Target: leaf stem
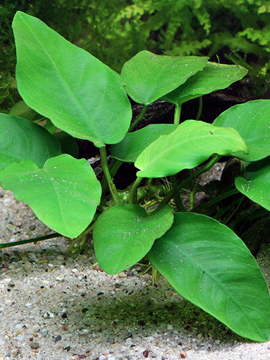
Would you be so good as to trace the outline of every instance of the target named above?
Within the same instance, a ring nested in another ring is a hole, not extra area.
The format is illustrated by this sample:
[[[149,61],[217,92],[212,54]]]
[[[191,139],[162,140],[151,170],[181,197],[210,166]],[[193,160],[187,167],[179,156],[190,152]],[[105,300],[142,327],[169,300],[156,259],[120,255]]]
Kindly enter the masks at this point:
[[[201,95],[199,98],[199,106],[198,111],[196,116],[196,120],[199,120],[202,112],[203,104],[203,100]]]
[[[194,196],[196,192],[198,183],[200,182],[198,181],[197,181],[193,189],[190,193],[190,210],[189,208],[190,212],[193,208],[194,206]]]
[[[137,202],[137,189],[143,178],[142,177],[138,177],[133,184],[130,191],[129,202],[129,204],[133,204]]]
[[[4,243],[0,244],[0,249],[6,248],[8,247],[12,247],[20,245],[23,245],[28,243],[32,243],[40,241],[43,241],[49,239],[64,236],[58,233],[54,233],[52,234],[47,235],[40,237],[34,238],[26,240],[16,241],[17,242]]]
[[[81,246],[82,245],[81,242],[82,239],[86,238],[87,234],[88,234],[93,230],[95,223],[97,219],[97,216],[96,219],[94,219],[92,223],[88,226],[86,230],[84,230],[82,234],[80,234],[77,238],[73,239],[72,243],[69,246],[67,250],[67,254],[73,253],[75,247],[79,242]],[[85,242],[85,241],[86,240],[82,241]]]
[[[181,111],[181,106],[180,104],[176,104],[175,106],[174,119],[174,123],[175,125],[179,125],[180,121]]]
[[[184,212],[186,211],[184,207],[179,193],[179,189],[177,189],[177,185],[176,176],[174,175],[170,177],[171,179],[172,188],[174,191],[174,200],[178,211]]]
[[[108,184],[110,192],[113,198],[115,204],[120,204],[121,202],[121,200],[118,193],[116,188],[113,182],[109,169],[107,158],[106,148],[104,147],[102,147],[98,150],[100,150],[101,162],[102,169]]]
[[[178,191],[187,186],[191,181],[205,172],[211,169],[215,164],[221,157],[220,155],[214,155],[206,165],[196,172],[195,172],[186,179],[181,182],[176,188]],[[160,210],[162,206],[168,203],[174,195],[174,193],[175,189],[171,189],[163,199],[158,206],[154,211],[155,212]]]
[[[138,116],[131,125],[129,129],[129,132],[133,131],[133,130],[137,125],[144,117],[148,108],[148,105],[143,105],[142,109],[139,115]]]
[[[112,159],[112,160],[109,167],[109,171],[111,175],[111,176],[113,179],[115,175],[120,167],[123,163],[124,162],[116,159]],[[106,180],[105,174],[104,173],[101,181],[102,191],[104,195],[107,190],[108,184]]]

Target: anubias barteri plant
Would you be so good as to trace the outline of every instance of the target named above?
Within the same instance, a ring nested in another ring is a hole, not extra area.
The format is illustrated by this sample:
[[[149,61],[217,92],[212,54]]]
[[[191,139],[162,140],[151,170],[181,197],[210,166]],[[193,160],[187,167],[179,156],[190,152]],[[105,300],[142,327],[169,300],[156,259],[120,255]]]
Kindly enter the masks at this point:
[[[247,71],[239,66],[212,63],[205,57],[182,57],[158,56],[146,51],[140,52],[124,64],[120,76],[89,53],[71,44],[36,18],[18,11],[13,22],[17,54],[16,78],[19,92],[24,102],[17,105],[10,114],[0,114],[0,179],[3,189],[11,189],[17,199],[29,205],[40,220],[59,234],[77,240],[93,230],[94,248],[97,260],[106,273],[113,274],[126,270],[146,256],[155,269],[164,276],[177,292],[190,301],[218,319],[239,335],[257,341],[268,341],[270,329],[270,299],[267,285],[256,260],[241,239],[228,227],[215,219],[192,208],[192,200],[188,211],[182,204],[181,192],[190,188],[198,176],[208,170],[224,155],[239,159],[243,166],[243,174],[235,178],[235,186],[213,199],[212,203],[237,193],[244,195],[265,209],[270,209],[269,185],[270,181],[270,100],[258,100],[235,106],[224,112],[211,124],[192,119],[180,122],[181,105],[190,100],[226,87],[245,76]],[[175,105],[174,124],[151,124],[136,131],[136,126],[143,118],[148,106],[160,98]],[[100,153],[103,177],[100,183],[88,160],[76,158],[76,146],[74,138],[87,140],[93,143]],[[136,179],[125,192],[118,191],[112,179],[123,161],[133,163],[138,170]],[[131,125],[132,109],[129,97],[142,106],[142,112]],[[169,185],[161,196],[162,183],[165,179]],[[46,125],[36,123],[45,119]]]

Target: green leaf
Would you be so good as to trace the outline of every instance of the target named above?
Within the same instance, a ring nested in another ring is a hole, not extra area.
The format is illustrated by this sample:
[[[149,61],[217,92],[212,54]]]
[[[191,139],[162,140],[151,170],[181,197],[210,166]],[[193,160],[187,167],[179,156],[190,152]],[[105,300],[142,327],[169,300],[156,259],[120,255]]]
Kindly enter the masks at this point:
[[[205,123],[201,121],[188,120],[178,125],[176,130],[168,135],[164,135],[149,145],[138,157],[134,165],[141,170],[137,174],[138,177],[145,177],[149,178],[164,177],[169,175],[173,175],[184,169],[190,169],[197,166],[209,158],[212,154],[229,155],[237,151],[248,151],[244,141],[235,129],[229,128],[224,128]]]
[[[270,100],[254,100],[246,103],[234,106],[224,112],[216,118],[213,124],[217,126],[228,127],[232,127],[238,131],[247,144],[249,150],[249,154],[237,153],[234,155],[242,160],[251,161],[256,161],[264,158],[270,155],[270,120],[269,116],[270,110]]]
[[[182,104],[190,100],[212,92],[218,90],[226,88],[233,83],[241,79],[246,75],[248,71],[244,68],[238,65],[227,65],[208,62],[202,71],[199,72],[190,78],[182,85],[164,97],[166,101],[176,104]]]
[[[19,91],[26,104],[52,121],[55,126],[77,138],[91,140],[97,147],[120,142],[129,128],[131,117],[131,106],[125,92],[119,75],[90,54],[70,43],[38,19],[18,11],[13,22],[17,55],[17,64],[16,75]]]
[[[131,98],[138,103],[147,105],[164,96],[185,82],[187,79],[203,69],[206,65],[208,57],[197,57],[193,56],[181,57],[176,57],[160,55],[156,55],[148,51],[144,50],[135,55],[134,57],[125,63],[122,69],[121,75],[126,87],[126,91]]]
[[[122,161],[127,162],[135,162],[137,158],[144,149],[151,143],[157,139],[162,135],[169,134],[177,128],[177,125],[171,124],[151,124],[141,129],[131,133],[127,133],[123,140],[119,143],[111,146],[111,152],[112,156]]]
[[[147,256],[153,265],[169,282],[177,292],[190,301],[218,319],[239,335],[257,341],[268,341],[270,331],[270,300],[268,288],[264,278],[256,261],[242,241],[226,226],[204,215],[192,213],[176,213],[174,223],[170,230],[161,238],[157,240]]]
[[[52,136],[49,132],[40,126],[32,122],[21,117],[5,114],[0,114],[0,170],[4,169],[5,167],[14,162],[21,160],[31,159],[40,167],[42,167],[46,160],[51,157],[61,154],[61,149],[59,141]]]
[[[247,167],[245,174],[245,178],[241,177],[237,177],[235,180],[235,185],[238,190],[254,202],[257,203],[268,210],[270,210],[270,194],[269,190],[270,186],[270,161],[269,157],[259,161],[253,163]]]
[[[130,267],[143,258],[151,248],[154,241],[165,233],[169,229],[173,222],[173,210],[170,206],[166,206],[155,214],[148,216],[144,208],[138,205],[128,204],[115,206],[102,213],[96,222],[95,227],[93,232],[95,253],[97,260],[102,268],[109,274],[114,274],[122,271]]]
[[[49,227],[60,234],[73,238],[81,234],[86,228],[92,220],[100,200],[101,192],[101,187],[92,168],[85,159],[78,160],[66,154],[48,159],[42,169],[39,169],[37,165],[31,160],[26,160],[16,163],[11,164],[0,173],[0,180],[4,189],[8,189],[12,191],[17,199],[29,205],[35,213],[37,217]]]

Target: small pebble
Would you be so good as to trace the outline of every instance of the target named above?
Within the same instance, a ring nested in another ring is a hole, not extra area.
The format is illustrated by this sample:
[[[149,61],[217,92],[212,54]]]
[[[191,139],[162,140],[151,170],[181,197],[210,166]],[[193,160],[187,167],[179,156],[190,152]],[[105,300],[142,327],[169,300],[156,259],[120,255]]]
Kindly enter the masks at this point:
[[[15,285],[15,284],[12,280],[8,283],[8,287],[14,287]]]
[[[183,350],[180,354],[181,359],[185,359],[187,357],[187,353]]]
[[[6,226],[6,230],[7,228],[10,232],[15,233],[16,231],[16,226],[15,226],[12,224],[7,224]]]
[[[35,342],[30,342],[30,347],[33,349],[38,349],[40,347],[39,343]]]
[[[11,351],[11,355],[14,357],[17,357],[20,353],[20,349],[14,349]]]
[[[120,272],[118,275],[119,278],[126,278],[127,277],[125,273],[124,272]]]
[[[40,329],[40,326],[37,324],[32,327],[32,331],[33,333],[37,333]]]
[[[47,312],[44,313],[43,317],[46,319],[50,318],[54,318],[55,317],[53,313],[47,311]]]
[[[22,267],[27,271],[31,270],[32,268],[32,264],[29,262],[24,262],[26,263],[22,264]]]
[[[29,253],[28,256],[29,260],[36,263],[39,261],[37,257],[34,253]]]

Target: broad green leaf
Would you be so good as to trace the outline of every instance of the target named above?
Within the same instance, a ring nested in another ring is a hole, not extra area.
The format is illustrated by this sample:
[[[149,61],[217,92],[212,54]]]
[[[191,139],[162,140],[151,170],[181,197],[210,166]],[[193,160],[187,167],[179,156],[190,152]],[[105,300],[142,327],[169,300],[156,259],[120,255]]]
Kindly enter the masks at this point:
[[[177,125],[171,124],[153,124],[145,127],[141,129],[131,133],[127,133],[123,140],[119,143],[111,146],[111,152],[112,156],[122,161],[129,162],[135,162],[137,158],[144,149],[151,143],[157,139],[162,135],[169,134],[177,128]]]
[[[77,138],[90,140],[98,147],[108,144],[118,143],[123,138],[129,127],[131,119],[131,106],[122,85],[120,76],[92,55],[70,43],[38,19],[18,11],[14,17],[13,26],[17,55],[17,64],[16,75],[19,91],[26,104],[52,121],[55,126]]]
[[[176,130],[168,135],[164,135],[149,145],[138,157],[134,165],[140,169],[136,176],[150,178],[163,177],[176,174],[182,170],[194,168],[209,158],[212,154],[229,155],[237,151],[248,151],[247,147],[244,141],[234,128],[224,128],[205,123],[201,121],[188,120],[178,125]]]
[[[237,177],[235,180],[235,185],[238,190],[254,202],[257,203],[268,210],[270,210],[270,191],[269,193],[270,185],[270,159],[266,158],[260,161],[255,162],[248,166],[245,173],[245,178],[241,177]]]
[[[143,258],[151,248],[154,241],[165,233],[171,226],[173,222],[173,210],[170,206],[166,206],[155,214],[148,216],[144,208],[138,205],[128,204],[123,205],[118,205],[110,208],[101,215],[96,222],[93,233],[95,254],[100,266],[109,274],[114,274],[122,271],[130,267]]]
[[[174,223],[170,229],[164,236],[157,240],[147,256],[153,265],[169,282],[177,292],[190,301],[218,319],[239,335],[260,342],[269,340],[270,326],[270,299],[267,284],[256,261],[240,238],[229,228],[215,220],[201,214],[189,213],[176,213]]]
[[[139,103],[147,105],[164,96],[175,89],[182,84],[189,78],[205,67],[207,62],[208,57],[197,57],[193,56],[179,57],[156,55],[148,51],[144,50],[135,55],[135,56],[124,64],[121,74],[123,80],[128,94],[133,100]]]
[[[216,118],[213,124],[217,126],[228,127],[232,127],[238,131],[247,144],[249,150],[249,154],[237,153],[234,155],[242,160],[251,161],[256,161],[264,158],[270,155],[270,119],[269,115],[270,111],[270,100],[254,100],[246,103],[234,106],[224,112]]]
[[[78,160],[66,154],[48,159],[42,169],[39,169],[37,165],[31,160],[26,160],[12,164],[5,168],[0,174],[0,180],[4,189],[8,189],[12,191],[17,199],[29,205],[39,219],[52,229],[65,236],[73,238],[81,234],[86,228],[92,220],[100,200],[101,192],[101,187],[92,168],[85,159]]]
[[[188,79],[185,83],[163,98],[167,101],[176,104],[182,104],[190,100],[212,92],[218,90],[226,88],[233,83],[241,79],[246,75],[248,71],[244,68],[238,65],[227,65],[215,63],[208,62],[204,68],[204,69]]]
[[[46,160],[51,157],[61,154],[61,149],[59,141],[53,137],[50,133],[40,126],[24,118],[6,114],[0,114],[0,170],[4,169],[8,165],[16,161],[29,159],[34,161],[39,167],[42,167]]]

